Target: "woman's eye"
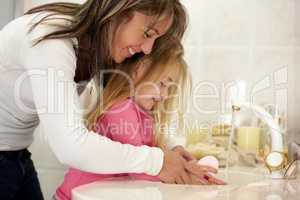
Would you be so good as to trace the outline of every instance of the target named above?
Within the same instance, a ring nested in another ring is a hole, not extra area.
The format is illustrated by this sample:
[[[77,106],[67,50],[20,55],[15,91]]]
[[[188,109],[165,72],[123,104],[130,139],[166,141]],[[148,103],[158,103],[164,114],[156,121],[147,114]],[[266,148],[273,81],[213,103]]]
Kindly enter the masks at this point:
[[[149,33],[148,32],[144,32],[144,37],[146,38],[150,38],[151,37]]]
[[[162,81],[160,81],[160,87],[165,87],[166,86],[164,82]]]

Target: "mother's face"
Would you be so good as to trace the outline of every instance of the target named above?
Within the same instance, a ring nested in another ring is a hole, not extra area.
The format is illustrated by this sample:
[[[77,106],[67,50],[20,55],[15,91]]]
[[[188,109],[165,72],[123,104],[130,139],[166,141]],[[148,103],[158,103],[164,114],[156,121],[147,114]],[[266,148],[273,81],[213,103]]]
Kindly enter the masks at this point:
[[[155,40],[166,33],[170,27],[172,23],[172,17],[166,17],[162,19],[157,21],[157,17],[149,16],[145,15],[139,12],[134,12],[132,17],[128,20],[120,24],[114,34],[114,38],[112,48],[112,57],[116,63],[121,63],[126,59],[137,53],[150,54],[152,50]]]

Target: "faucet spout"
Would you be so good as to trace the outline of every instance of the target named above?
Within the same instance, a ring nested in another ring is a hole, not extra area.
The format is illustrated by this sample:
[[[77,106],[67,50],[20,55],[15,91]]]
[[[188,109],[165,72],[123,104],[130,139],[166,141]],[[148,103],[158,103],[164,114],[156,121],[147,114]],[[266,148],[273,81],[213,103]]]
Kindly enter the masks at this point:
[[[274,119],[271,114],[270,114],[263,108],[257,105],[252,104],[247,102],[243,102],[239,104],[239,107],[244,108],[251,109],[257,117],[261,119],[263,122],[267,124],[270,130],[271,136],[271,150],[273,151],[282,152],[284,151],[283,142],[283,134],[281,129],[279,125]]]
[[[285,158],[284,159],[283,153],[284,149],[283,140],[283,134],[279,125],[273,118],[271,114],[270,114],[263,108],[257,105],[252,104],[248,102],[239,102],[233,104],[234,112],[239,111],[239,109],[249,109],[259,118],[265,123],[267,124],[270,129],[271,137],[271,152],[267,157],[266,161],[266,165],[271,168],[272,168],[271,174],[271,178],[275,179],[282,178],[283,178],[283,162]]]

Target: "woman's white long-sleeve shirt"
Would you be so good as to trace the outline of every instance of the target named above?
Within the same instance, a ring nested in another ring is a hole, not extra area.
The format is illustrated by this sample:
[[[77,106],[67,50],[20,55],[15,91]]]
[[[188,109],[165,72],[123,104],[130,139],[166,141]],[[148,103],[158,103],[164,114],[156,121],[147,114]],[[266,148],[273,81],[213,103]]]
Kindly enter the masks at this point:
[[[86,128],[83,121],[84,111],[79,99],[74,80],[76,65],[76,58],[74,48],[74,39],[59,39],[47,40],[33,46],[33,42],[41,36],[54,31],[57,27],[46,25],[39,26],[29,33],[30,26],[43,17],[46,13],[23,16],[11,22],[0,31],[0,151],[20,150],[28,147],[32,143],[34,130],[40,123],[51,148],[59,160],[63,163],[78,169],[95,173],[146,173],[150,175],[157,175],[162,168],[163,160],[163,152],[158,148],[152,148],[145,146],[137,147],[121,144],[110,140],[105,137],[89,132]]]

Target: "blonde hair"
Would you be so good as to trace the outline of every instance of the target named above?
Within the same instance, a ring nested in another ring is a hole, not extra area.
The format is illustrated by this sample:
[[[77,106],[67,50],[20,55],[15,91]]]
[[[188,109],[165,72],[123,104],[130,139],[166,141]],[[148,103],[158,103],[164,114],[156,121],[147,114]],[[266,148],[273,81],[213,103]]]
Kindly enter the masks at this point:
[[[190,77],[187,67],[187,65],[183,58],[183,49],[179,41],[176,43],[174,39],[173,43],[169,43],[170,47],[168,51],[163,52],[159,55],[151,55],[144,58],[140,61],[131,61],[120,65],[117,72],[112,75],[107,85],[102,92],[101,98],[98,105],[94,111],[88,115],[87,120],[89,129],[93,129],[94,125],[96,125],[98,119],[114,104],[118,102],[123,101],[129,97],[133,96],[132,92],[136,86],[137,87],[146,82],[158,82],[162,75],[173,73],[175,73],[177,78],[174,82],[174,85],[170,87],[168,93],[168,98],[162,102],[156,103],[152,112],[155,124],[155,145],[162,148],[165,148],[164,136],[168,133],[168,128],[170,127],[172,118],[175,114],[177,118],[181,118],[186,108],[187,97],[189,93],[191,84]],[[150,60],[150,65],[144,75],[139,81],[134,83],[129,81],[129,74],[132,74],[136,66],[146,60]]]

